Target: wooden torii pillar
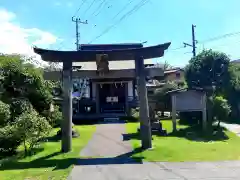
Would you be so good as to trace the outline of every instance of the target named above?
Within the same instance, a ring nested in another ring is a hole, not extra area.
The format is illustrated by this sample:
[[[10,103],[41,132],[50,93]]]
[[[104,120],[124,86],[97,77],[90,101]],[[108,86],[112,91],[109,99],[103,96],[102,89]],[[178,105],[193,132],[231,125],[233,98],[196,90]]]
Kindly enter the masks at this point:
[[[72,145],[72,102],[72,62],[70,61],[66,61],[64,62],[63,63],[63,106],[63,120],[61,124],[62,140],[62,152],[67,152],[71,151]]]
[[[67,152],[71,151],[72,145],[72,81],[72,62],[83,62],[96,61],[96,57],[102,54],[107,55],[110,61],[135,60],[136,72],[136,76],[139,90],[140,110],[140,128],[142,144],[142,148],[146,149],[152,147],[151,130],[149,115],[148,103],[146,85],[146,73],[144,65],[144,59],[148,59],[152,58],[161,57],[164,55],[164,51],[169,47],[171,43],[160,44],[160,45],[143,48],[133,48],[114,50],[91,50],[69,51],[59,51],[42,49],[34,47],[34,52],[41,55],[43,61],[56,62],[63,62],[63,120],[61,128],[62,130],[62,152]]]
[[[142,147],[144,149],[152,148],[152,142],[151,129],[149,113],[148,101],[146,85],[146,73],[144,63],[144,59],[141,57],[137,57],[135,60],[136,77],[138,89],[139,94],[138,94],[140,105],[140,111],[139,115],[140,121],[140,133],[141,137]]]

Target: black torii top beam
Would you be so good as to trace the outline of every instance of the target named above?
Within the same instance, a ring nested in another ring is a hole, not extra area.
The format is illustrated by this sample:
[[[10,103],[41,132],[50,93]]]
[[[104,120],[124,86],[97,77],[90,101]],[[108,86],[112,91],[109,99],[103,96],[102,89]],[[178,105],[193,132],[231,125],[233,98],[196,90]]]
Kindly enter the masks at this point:
[[[122,60],[120,61],[129,60],[133,60],[139,57],[143,57],[141,58],[146,59],[161,57],[164,55],[164,51],[167,50],[171,43],[164,43],[166,44],[162,44],[154,46],[138,48],[134,48],[107,50],[90,50],[68,51],[64,51],[50,50],[34,47],[34,52],[38,54],[42,57],[42,60],[52,62],[64,62],[68,61],[77,62],[83,62],[96,61],[96,55],[103,54],[107,54],[110,61],[117,61]]]

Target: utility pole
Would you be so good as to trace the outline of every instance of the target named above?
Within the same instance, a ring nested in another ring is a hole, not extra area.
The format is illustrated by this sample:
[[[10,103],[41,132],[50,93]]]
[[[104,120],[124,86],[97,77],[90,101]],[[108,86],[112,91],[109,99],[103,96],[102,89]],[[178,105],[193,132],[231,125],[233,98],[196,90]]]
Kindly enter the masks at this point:
[[[195,31],[196,25],[192,25],[192,44],[186,43],[184,41],[183,45],[184,43],[184,47],[185,47],[189,46],[193,48],[192,53],[193,53],[193,57],[197,56],[196,55],[196,44],[197,42],[195,38]]]
[[[88,24],[87,20],[85,21],[81,21],[81,19],[80,18],[72,17],[72,21],[75,22],[76,26],[76,44],[75,42],[76,46],[76,50],[78,51],[80,49],[79,44],[80,35],[79,30],[79,24]]]

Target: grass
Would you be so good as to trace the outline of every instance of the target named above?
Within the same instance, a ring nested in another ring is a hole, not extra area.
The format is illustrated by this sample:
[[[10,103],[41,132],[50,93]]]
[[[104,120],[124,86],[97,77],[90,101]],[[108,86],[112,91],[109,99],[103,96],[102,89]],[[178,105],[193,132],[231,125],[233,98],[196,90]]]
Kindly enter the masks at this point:
[[[160,136],[153,135],[153,149],[144,151],[133,155],[133,158],[141,158],[145,161],[167,161],[171,162],[194,161],[208,161],[231,160],[240,160],[240,153],[239,149],[240,145],[240,138],[235,135],[235,134],[225,130],[219,135],[216,134],[209,137],[207,139],[197,133],[194,135],[186,135],[194,130],[190,128],[191,127],[178,125],[178,129],[179,128],[183,129],[176,133],[171,133],[172,129],[172,124],[170,120],[162,121],[164,130],[165,129],[168,131],[169,135],[160,137]],[[139,123],[127,123],[127,131],[134,149],[140,148],[140,142],[138,133],[136,133],[139,126]]]
[[[86,125],[82,126],[76,126],[75,129],[77,129],[81,137],[73,139],[72,144],[72,151],[69,153],[60,153],[61,142],[53,138],[52,137],[50,141],[42,143],[35,155],[28,157],[21,157],[23,156],[14,157],[0,164],[0,179],[3,180],[65,180],[69,174],[77,157],[79,157],[80,150],[85,146],[95,130],[95,126],[89,126]],[[54,129],[51,135],[54,136],[58,129]]]

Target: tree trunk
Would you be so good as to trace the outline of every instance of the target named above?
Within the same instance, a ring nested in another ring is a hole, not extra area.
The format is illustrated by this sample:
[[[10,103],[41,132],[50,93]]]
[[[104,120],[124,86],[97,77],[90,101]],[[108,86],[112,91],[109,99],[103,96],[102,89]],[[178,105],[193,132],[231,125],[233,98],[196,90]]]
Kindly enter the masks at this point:
[[[24,148],[25,156],[27,156],[27,147],[25,138],[23,142],[24,144]]]

